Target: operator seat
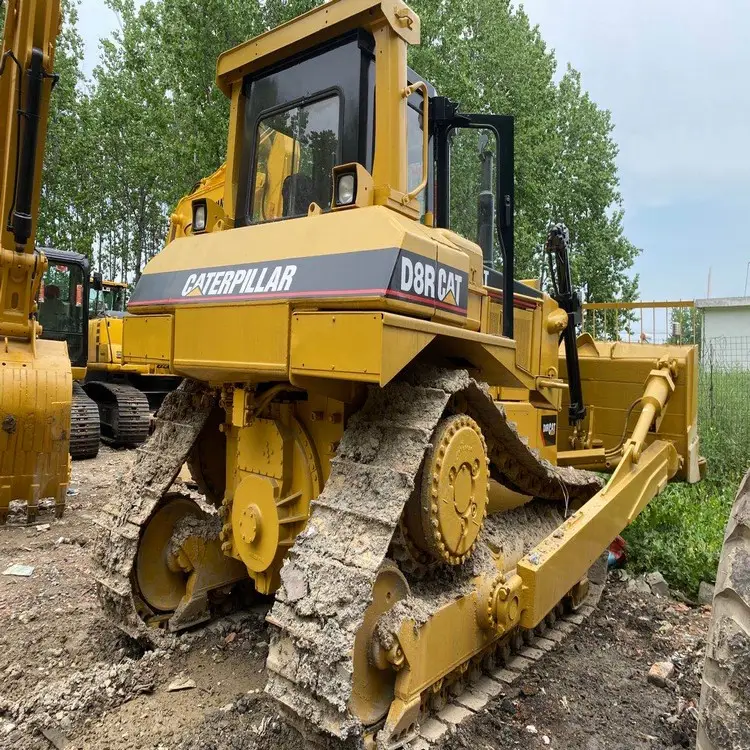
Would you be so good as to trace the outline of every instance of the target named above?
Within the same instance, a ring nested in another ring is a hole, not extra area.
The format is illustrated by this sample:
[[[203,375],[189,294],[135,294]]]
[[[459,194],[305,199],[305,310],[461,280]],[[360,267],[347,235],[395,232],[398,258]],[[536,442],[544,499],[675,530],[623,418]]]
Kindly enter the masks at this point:
[[[283,218],[306,215],[310,204],[314,201],[314,193],[312,180],[306,175],[300,173],[296,173],[285,178],[282,188]]]

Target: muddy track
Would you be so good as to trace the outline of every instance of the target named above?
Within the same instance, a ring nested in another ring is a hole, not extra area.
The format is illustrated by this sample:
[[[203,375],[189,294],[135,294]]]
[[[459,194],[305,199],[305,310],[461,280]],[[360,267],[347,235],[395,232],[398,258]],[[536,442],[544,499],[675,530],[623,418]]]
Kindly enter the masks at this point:
[[[601,481],[592,474],[554,466],[534,453],[486,390],[465,372],[420,368],[382,389],[372,389],[364,406],[349,422],[323,492],[314,502],[311,519],[291,551],[269,621],[277,627],[268,655],[268,692],[301,719],[337,738],[362,737],[363,727],[347,710],[352,688],[352,646],[371,598],[373,582],[387,556],[396,557],[399,521],[416,484],[423,459],[439,420],[448,413],[469,413],[482,427],[495,477],[515,489],[539,498],[533,505],[517,510],[518,523],[511,524],[512,513],[490,518],[473,556],[463,565],[415,583],[412,594],[393,615],[426,620],[444,601],[468,592],[473,577],[484,570],[495,572],[488,544],[517,551],[507,557],[517,559],[561,523],[563,503],[585,501],[601,488]],[[140,533],[171,486],[216,405],[215,393],[198,383],[187,380],[163,402],[152,438],[138,449],[137,458],[121,485],[114,503],[104,509],[103,529],[94,552],[98,596],[105,610],[124,632],[144,643],[158,645],[171,636],[144,623],[149,613],[133,582]]]
[[[354,640],[370,601],[373,583],[390,550],[404,508],[416,485],[422,461],[439,420],[452,411],[468,413],[480,424],[488,446],[488,452],[501,481],[540,499],[583,502],[600,489],[601,481],[592,474],[559,468],[539,458],[527,445],[486,390],[464,371],[419,370],[384,388],[372,390],[363,408],[349,421],[323,492],[313,503],[310,521],[291,549],[289,560],[282,570],[282,585],[268,620],[277,628],[269,649],[267,691],[300,718],[342,739],[361,737],[364,729],[348,709],[352,686]],[[445,599],[465,591],[471,580],[490,560],[489,550],[481,542],[473,558],[450,576],[451,580],[437,587],[438,595],[421,603],[425,618]]]
[[[157,416],[155,430],[149,440],[137,449],[137,456],[132,467],[117,488],[118,492],[103,510],[102,530],[96,542],[94,558],[98,597],[105,611],[121,629],[139,641],[156,645],[164,638],[163,631],[147,627],[139,613],[143,612],[143,604],[135,594],[132,579],[142,529],[174,481],[216,403],[215,393],[198,382],[186,380],[166,398]]]

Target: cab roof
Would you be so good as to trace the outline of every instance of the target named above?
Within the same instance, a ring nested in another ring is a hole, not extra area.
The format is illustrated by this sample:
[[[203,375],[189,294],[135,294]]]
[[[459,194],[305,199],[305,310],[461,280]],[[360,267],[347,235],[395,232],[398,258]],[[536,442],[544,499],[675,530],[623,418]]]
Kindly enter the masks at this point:
[[[354,28],[374,29],[384,23],[389,24],[394,31],[409,44],[418,44],[420,39],[420,18],[400,0],[331,0],[280,26],[242,44],[222,54],[217,62],[217,85],[227,96],[231,96],[232,85],[246,76],[341,35]]]

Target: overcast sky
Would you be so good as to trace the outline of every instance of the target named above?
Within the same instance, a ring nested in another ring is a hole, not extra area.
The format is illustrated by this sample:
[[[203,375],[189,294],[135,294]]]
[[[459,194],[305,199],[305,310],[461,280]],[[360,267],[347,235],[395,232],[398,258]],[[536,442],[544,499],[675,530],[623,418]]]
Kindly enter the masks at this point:
[[[598,104],[612,111],[620,154],[618,160],[624,201],[626,234],[643,252],[636,265],[643,299],[689,299],[705,297],[711,268],[711,296],[738,296],[744,293],[747,265],[750,260],[750,90],[747,79],[750,74],[750,3],[746,0],[588,0],[525,0],[524,6],[557,56],[561,71],[569,62],[582,73],[583,84]],[[89,74],[98,60],[98,39],[111,33],[118,21],[100,0],[81,0],[80,30],[85,42],[85,69]]]

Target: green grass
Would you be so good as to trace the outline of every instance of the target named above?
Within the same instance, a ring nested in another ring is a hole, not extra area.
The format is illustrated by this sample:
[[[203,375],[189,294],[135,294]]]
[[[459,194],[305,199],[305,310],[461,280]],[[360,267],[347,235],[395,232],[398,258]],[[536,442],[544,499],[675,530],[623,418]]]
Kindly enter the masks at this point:
[[[695,596],[701,581],[714,581],[723,539],[724,529],[741,479],[750,464],[750,372],[701,373],[701,374],[699,408],[699,428],[702,454],[708,461],[707,479],[697,484],[673,483],[651,502],[636,520],[623,534],[628,543],[629,567],[635,572],[659,570],[671,585],[691,597]]]
[[[714,581],[723,539],[724,530],[741,476],[719,480],[707,479],[697,484],[675,483],[668,486],[661,495],[654,499],[623,534],[628,544],[629,567],[635,572],[659,570],[671,585],[691,597],[695,596],[701,581]]]

